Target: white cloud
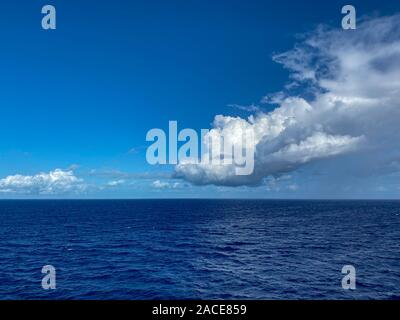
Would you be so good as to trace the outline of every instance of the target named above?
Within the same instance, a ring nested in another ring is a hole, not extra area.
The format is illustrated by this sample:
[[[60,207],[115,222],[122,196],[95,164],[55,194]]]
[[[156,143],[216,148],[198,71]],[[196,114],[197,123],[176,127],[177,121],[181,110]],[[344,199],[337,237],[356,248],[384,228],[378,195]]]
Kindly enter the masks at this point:
[[[0,192],[3,193],[32,194],[54,194],[71,193],[81,191],[86,187],[82,179],[76,177],[72,170],[64,171],[60,169],[57,169],[48,173],[40,173],[32,176],[26,175],[20,175],[20,174],[8,176],[0,180]]]
[[[352,170],[366,166],[372,168],[373,163],[378,163],[381,169],[388,163],[386,170],[394,170],[399,166],[393,166],[400,158],[400,150],[398,145],[400,114],[400,14],[388,17],[364,19],[358,26],[356,31],[335,30],[324,27],[319,27],[292,50],[274,57],[276,62],[280,63],[291,72],[292,81],[287,87],[297,91],[297,95],[292,95],[282,92],[268,96],[261,101],[271,103],[279,103],[278,107],[270,113],[259,113],[246,119],[216,115],[210,134],[219,135],[224,129],[235,144],[239,131],[253,130],[255,134],[255,170],[251,176],[236,176],[234,166],[221,166],[198,164],[180,164],[175,167],[176,176],[198,185],[209,184],[233,186],[238,185],[258,185],[268,176],[278,176],[295,170],[310,163],[351,154],[360,155]]]
[[[121,185],[125,183],[125,180],[121,179],[119,180],[114,180],[107,183],[107,186],[112,187],[120,186]]]
[[[292,184],[288,186],[288,189],[292,191],[295,191],[299,190],[299,186],[296,184]]]
[[[183,187],[183,184],[179,182],[170,182],[164,181],[156,180],[152,182],[152,186],[157,189],[175,189]]]

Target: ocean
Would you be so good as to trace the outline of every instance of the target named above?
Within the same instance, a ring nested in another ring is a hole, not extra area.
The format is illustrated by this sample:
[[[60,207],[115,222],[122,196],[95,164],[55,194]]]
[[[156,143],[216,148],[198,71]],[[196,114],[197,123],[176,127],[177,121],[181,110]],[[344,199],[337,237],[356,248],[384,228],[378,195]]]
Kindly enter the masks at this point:
[[[236,200],[77,200],[15,201],[0,201],[0,299],[240,299],[400,299],[400,201],[318,201]],[[43,290],[41,283],[44,276],[41,272],[43,265],[53,265],[56,271],[56,290]],[[346,264],[356,268],[356,290],[342,289],[342,268]]]

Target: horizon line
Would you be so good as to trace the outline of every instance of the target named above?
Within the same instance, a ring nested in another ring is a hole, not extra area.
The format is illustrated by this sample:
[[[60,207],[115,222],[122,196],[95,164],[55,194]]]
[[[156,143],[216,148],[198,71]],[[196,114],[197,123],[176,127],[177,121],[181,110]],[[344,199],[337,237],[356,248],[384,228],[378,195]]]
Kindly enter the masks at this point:
[[[400,198],[0,198],[0,201],[124,201],[147,200],[210,200],[239,200],[272,201],[400,201]]]

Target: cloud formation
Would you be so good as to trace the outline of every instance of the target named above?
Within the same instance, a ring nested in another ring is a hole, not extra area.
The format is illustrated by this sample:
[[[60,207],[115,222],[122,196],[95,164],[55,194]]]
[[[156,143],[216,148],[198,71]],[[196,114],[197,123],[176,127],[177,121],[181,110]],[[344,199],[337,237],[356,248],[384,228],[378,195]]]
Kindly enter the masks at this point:
[[[255,137],[255,170],[251,176],[236,176],[234,166],[226,166],[207,164],[178,164],[175,169],[175,177],[182,178],[194,184],[201,185],[211,184],[228,186],[249,185],[258,185],[264,182],[267,177],[278,177],[312,163],[351,154],[357,156],[357,166],[373,168],[373,163],[379,163],[380,169],[388,171],[399,169],[400,149],[398,145],[400,113],[400,15],[366,19],[358,24],[357,30],[333,29],[321,26],[307,36],[290,51],[273,56],[274,60],[290,71],[290,81],[284,91],[263,98],[261,102],[279,104],[271,113],[257,113],[246,119],[216,115],[210,135],[220,135],[224,130],[234,143],[239,133],[248,130],[253,130]]]
[[[117,180],[109,181],[106,185],[110,187],[116,187],[124,184],[125,182],[125,180],[121,179],[119,180]]]
[[[8,176],[0,180],[0,193],[8,193],[34,195],[40,195],[61,194],[79,192],[84,190],[86,186],[83,182],[83,180],[75,176],[72,170],[64,171],[60,169],[57,169],[48,173],[40,173],[32,176],[26,175],[20,175],[20,174]]]
[[[179,182],[170,182],[158,180],[156,180],[151,183],[152,187],[156,189],[176,189],[181,188],[185,185]]]

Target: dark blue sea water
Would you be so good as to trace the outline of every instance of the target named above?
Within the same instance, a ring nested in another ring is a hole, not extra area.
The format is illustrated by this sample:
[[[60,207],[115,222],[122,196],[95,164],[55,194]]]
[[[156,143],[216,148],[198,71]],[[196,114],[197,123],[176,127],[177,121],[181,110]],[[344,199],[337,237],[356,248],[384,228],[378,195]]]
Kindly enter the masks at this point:
[[[0,299],[395,299],[400,298],[400,202],[388,201],[276,201],[220,200],[133,200],[129,201],[0,201]],[[357,290],[346,291],[341,288],[341,268],[347,264],[355,265],[357,273]],[[48,264],[56,267],[56,290],[46,291],[41,288],[41,267]]]

